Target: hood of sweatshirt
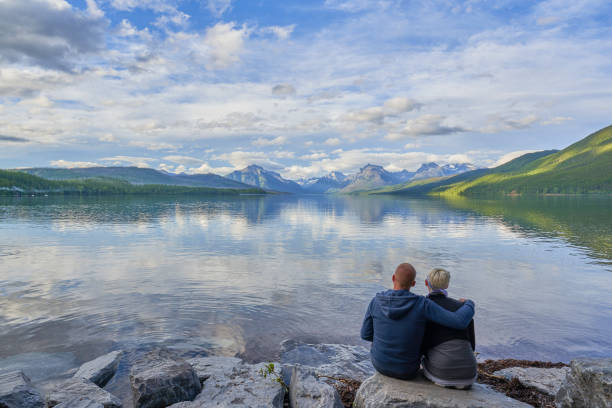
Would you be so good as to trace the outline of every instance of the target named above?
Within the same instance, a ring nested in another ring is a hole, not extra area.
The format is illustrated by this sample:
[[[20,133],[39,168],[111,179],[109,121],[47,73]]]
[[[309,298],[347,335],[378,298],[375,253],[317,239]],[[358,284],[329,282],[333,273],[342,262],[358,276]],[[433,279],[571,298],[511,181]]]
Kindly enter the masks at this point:
[[[376,301],[382,313],[389,318],[393,320],[401,319],[404,316],[417,304],[422,297],[412,293],[408,290],[386,290],[388,291],[381,292],[376,295]]]

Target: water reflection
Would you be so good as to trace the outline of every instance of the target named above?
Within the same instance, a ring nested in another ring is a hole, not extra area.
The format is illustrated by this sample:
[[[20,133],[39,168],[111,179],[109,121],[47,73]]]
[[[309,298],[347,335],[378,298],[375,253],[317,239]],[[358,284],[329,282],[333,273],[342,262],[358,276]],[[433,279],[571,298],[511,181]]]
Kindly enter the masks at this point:
[[[560,200],[485,202],[346,197],[249,196],[227,199],[136,197],[2,199],[0,210],[0,358],[35,352],[72,353],[76,364],[111,348],[163,342],[218,354],[241,355],[251,360],[276,357],[281,339],[296,338],[312,341],[359,343],[358,332],[364,310],[371,295],[388,285],[394,267],[402,261],[411,260],[419,272],[417,293],[424,293],[422,281],[427,270],[436,265],[453,271],[451,294],[474,298],[478,306],[477,326],[478,350],[485,356],[565,360],[578,355],[601,356],[612,347],[611,301],[609,297],[612,229],[609,200]]]
[[[593,260],[610,265],[612,258],[612,196],[598,196],[587,198],[579,196],[559,196],[530,198],[522,197],[513,197],[503,200],[473,200],[462,198],[455,198],[444,201],[452,208],[497,218],[514,232],[525,234],[532,238],[544,239],[554,237],[560,237],[571,244],[586,249]]]

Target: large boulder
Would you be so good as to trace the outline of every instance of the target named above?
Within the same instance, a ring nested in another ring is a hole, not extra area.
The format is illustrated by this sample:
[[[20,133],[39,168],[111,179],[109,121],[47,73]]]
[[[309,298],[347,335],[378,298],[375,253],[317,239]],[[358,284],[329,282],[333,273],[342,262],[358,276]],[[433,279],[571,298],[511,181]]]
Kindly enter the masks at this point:
[[[289,400],[292,408],[343,408],[344,406],[337,391],[333,386],[318,378],[312,368],[308,368],[298,365],[294,365],[292,369],[291,383],[289,389]]]
[[[82,398],[91,400],[100,404],[106,408],[118,408],[122,407],[121,401],[115,396],[104,390],[86,379],[73,377],[56,385],[47,395],[46,402],[48,407],[53,407],[62,403],[71,401],[75,399]]]
[[[353,408],[377,408],[382,407],[405,408],[503,408],[527,408],[531,406],[516,400],[512,399],[481,384],[474,384],[469,391],[445,388],[438,386],[426,380],[420,375],[413,381],[405,381],[392,378],[377,373],[363,382],[356,395]]]
[[[281,362],[283,366],[283,377],[286,383],[290,383],[291,373],[292,367],[297,364],[307,367],[311,367],[317,375],[322,375],[341,378],[350,378],[358,381],[362,381],[376,372],[371,363],[369,350],[362,346],[355,346],[339,344],[306,344],[290,340],[285,340],[281,345]]]
[[[274,364],[274,371],[264,376],[263,372],[267,372],[267,365],[263,363],[253,365],[247,364],[230,357],[206,357],[202,358],[189,360],[195,367],[199,367],[198,374],[209,377],[204,381],[202,391],[194,401],[175,404],[170,407],[175,408],[233,407],[242,408],[282,408],[285,393],[285,389],[277,380],[280,375],[280,368],[278,364]],[[217,365],[212,365],[213,361]]]
[[[239,365],[243,364],[242,359],[234,357],[212,356],[208,357],[202,357],[189,359],[187,361],[194,369],[200,381],[203,382],[212,376],[222,376],[232,372],[233,369]]]
[[[40,408],[44,407],[44,401],[42,395],[33,387],[29,378],[21,371],[11,371],[0,374],[0,407],[7,408]]]
[[[100,403],[87,398],[78,397],[80,398],[75,398],[55,406],[54,408],[104,408],[104,406]]]
[[[608,408],[612,407],[612,358],[606,358],[604,359],[578,359],[571,361],[570,367],[570,371],[555,398],[556,405],[560,408]]]
[[[548,395],[555,396],[564,381],[566,376],[570,370],[570,367],[548,368],[526,367],[510,367],[492,373],[510,380],[517,378],[522,385],[533,387],[539,391]]]
[[[177,402],[193,400],[201,390],[201,384],[195,371],[191,365],[174,353],[164,349],[154,349],[146,354],[131,367],[130,380],[135,408],[164,408]]]
[[[120,361],[122,353],[121,351],[114,351],[105,355],[104,355],[83,364],[74,375],[75,378],[83,378],[88,380],[101,387],[102,387],[112,378],[116,371]]]

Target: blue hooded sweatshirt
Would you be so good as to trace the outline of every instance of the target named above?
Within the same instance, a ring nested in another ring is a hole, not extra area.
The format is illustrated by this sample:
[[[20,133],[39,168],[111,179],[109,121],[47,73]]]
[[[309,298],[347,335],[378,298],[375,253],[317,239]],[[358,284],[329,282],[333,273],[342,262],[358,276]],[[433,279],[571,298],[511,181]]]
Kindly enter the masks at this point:
[[[468,326],[474,314],[474,303],[469,299],[455,312],[451,312],[441,307],[434,302],[422,296],[414,294],[407,290],[388,290],[379,293],[373,298],[368,307],[361,330],[361,338],[372,342],[371,353],[371,359],[375,369],[384,375],[402,379],[409,379],[415,376],[419,368],[421,355],[420,350],[426,323],[429,320],[450,328],[463,329]]]

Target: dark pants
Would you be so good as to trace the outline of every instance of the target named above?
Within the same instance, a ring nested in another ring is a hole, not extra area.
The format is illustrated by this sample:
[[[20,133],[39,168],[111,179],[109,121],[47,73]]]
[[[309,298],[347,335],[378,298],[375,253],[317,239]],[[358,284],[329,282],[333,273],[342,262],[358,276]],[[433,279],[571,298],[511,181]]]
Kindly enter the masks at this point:
[[[418,373],[418,368],[412,372],[408,373],[400,373],[402,374],[390,372],[380,367],[375,363],[373,359],[372,358],[372,363],[375,369],[381,374],[385,376],[394,378],[402,380],[414,380]]]

